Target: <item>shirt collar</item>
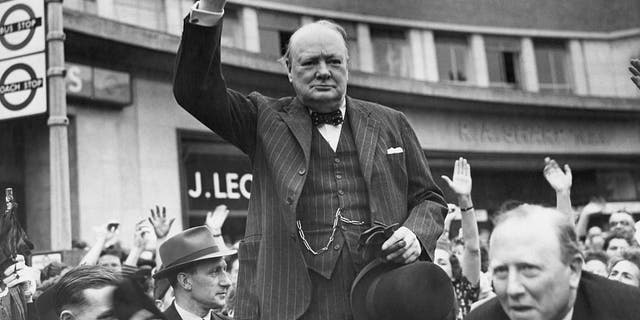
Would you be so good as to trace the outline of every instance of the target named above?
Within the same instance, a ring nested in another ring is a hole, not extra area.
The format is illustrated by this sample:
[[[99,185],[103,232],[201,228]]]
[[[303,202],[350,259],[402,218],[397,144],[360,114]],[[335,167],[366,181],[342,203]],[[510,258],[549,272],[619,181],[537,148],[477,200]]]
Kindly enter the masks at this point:
[[[186,310],[179,306],[179,304],[174,299],[174,304],[177,312],[183,320],[211,320],[211,311],[204,317],[200,317]]]
[[[572,318],[573,313],[574,309],[573,307],[572,307],[567,314],[562,320],[571,320]]]

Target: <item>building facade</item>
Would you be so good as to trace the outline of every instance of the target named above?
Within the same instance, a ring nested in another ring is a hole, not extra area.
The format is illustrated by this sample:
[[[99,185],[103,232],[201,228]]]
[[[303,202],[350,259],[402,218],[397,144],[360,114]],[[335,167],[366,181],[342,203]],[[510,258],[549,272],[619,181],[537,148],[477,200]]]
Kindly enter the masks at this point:
[[[480,0],[387,1],[229,0],[225,12],[222,59],[228,86],[242,92],[259,91],[273,97],[293,94],[282,67],[277,60],[295,28],[318,19],[332,19],[347,30],[350,59],[349,95],[397,108],[407,114],[425,151],[435,178],[451,174],[453,161],[463,155],[472,163],[474,201],[483,214],[491,216],[504,201],[512,199],[553,205],[556,197],[542,176],[543,158],[548,155],[572,166],[574,179],[572,197],[575,205],[584,205],[593,197],[601,197],[619,207],[640,212],[640,91],[631,83],[627,69],[629,59],[640,57],[640,29],[637,22],[640,1],[566,0],[561,3],[551,0]],[[93,241],[93,228],[114,219],[122,222],[121,239],[129,244],[135,222],[145,218],[153,205],[166,206],[168,214],[179,217],[174,230],[201,223],[207,211],[222,203],[233,210],[224,231],[235,241],[242,237],[251,184],[249,161],[241,152],[214,135],[177,105],[172,94],[172,69],[184,17],[194,2],[190,0],[66,0],[64,13],[69,130],[73,238]],[[14,186],[23,205],[23,221],[39,249],[47,249],[51,234],[49,210],[49,139],[45,115],[0,122],[0,137],[3,151],[0,156],[0,186]]]

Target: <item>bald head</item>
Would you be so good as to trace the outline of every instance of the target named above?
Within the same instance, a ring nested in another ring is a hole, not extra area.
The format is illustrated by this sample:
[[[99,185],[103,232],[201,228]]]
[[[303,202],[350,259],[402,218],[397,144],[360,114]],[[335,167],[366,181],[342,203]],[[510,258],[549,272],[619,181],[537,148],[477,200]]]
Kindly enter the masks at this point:
[[[333,22],[326,20],[320,20],[302,26],[296,30],[289,40],[286,52],[281,59],[286,65],[289,70],[290,66],[290,62],[294,51],[296,47],[304,47],[304,43],[315,39],[320,35],[330,38],[334,38],[339,44],[341,41],[346,56],[348,57],[347,40],[347,35],[345,30],[339,25]]]

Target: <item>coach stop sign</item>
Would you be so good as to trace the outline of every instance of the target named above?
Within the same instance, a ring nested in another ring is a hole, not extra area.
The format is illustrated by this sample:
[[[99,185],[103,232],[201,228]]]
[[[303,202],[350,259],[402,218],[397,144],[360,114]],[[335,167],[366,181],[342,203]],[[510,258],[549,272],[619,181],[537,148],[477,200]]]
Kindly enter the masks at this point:
[[[47,94],[46,71],[44,0],[24,0],[4,1],[0,0],[0,120],[32,115],[47,112]]]

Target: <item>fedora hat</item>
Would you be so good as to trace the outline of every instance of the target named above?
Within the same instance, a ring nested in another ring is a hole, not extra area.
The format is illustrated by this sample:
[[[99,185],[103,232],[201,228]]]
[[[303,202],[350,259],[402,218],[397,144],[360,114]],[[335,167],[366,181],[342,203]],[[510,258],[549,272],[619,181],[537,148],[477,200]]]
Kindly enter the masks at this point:
[[[213,233],[205,226],[200,226],[185,230],[165,241],[159,248],[159,252],[163,265],[161,268],[153,277],[157,279],[165,277],[172,272],[194,262],[226,256],[235,254],[238,251],[229,249],[225,247],[219,247],[214,240]]]
[[[385,261],[381,259],[376,259],[363,268],[354,281],[351,291],[351,306],[355,320],[389,320],[396,319],[411,320],[415,319],[428,320],[436,320],[455,319],[456,314],[455,301],[455,295],[451,280],[441,268],[430,262],[420,261],[404,265]]]

